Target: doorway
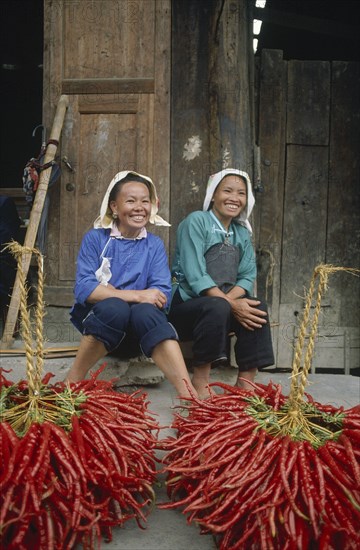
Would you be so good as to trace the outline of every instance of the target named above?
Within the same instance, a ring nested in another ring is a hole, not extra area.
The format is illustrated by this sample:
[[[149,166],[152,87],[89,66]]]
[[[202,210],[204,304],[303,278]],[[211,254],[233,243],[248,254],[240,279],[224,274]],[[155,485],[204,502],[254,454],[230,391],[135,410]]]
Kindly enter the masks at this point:
[[[0,181],[1,193],[13,195],[19,207],[22,191],[22,177],[24,166],[31,157],[38,155],[41,145],[41,130],[33,136],[34,128],[42,122],[43,53],[43,0],[7,0],[1,3],[1,18],[2,22],[1,41],[1,79],[2,83],[1,92],[1,146],[0,150],[1,166]],[[21,207],[20,216],[24,214]]]

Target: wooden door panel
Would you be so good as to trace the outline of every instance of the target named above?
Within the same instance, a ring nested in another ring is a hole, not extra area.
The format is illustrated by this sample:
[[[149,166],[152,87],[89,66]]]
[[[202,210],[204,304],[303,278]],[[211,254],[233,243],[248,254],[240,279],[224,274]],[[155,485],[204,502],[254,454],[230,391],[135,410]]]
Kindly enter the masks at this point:
[[[293,60],[288,62],[288,84],[287,89],[288,93],[287,112],[287,128],[286,135],[287,143],[293,143],[307,145],[320,145],[327,146],[329,142],[330,110],[330,63],[326,61],[305,61]]]
[[[52,216],[49,222],[49,244],[52,252],[48,262],[47,284],[51,286],[71,286],[75,275],[75,262],[82,236],[91,226],[98,212],[102,196],[116,171],[130,169],[150,175],[158,185],[162,216],[168,218],[169,194],[170,74],[169,65],[170,43],[170,0],[108,0],[100,2],[70,2],[66,0],[45,0],[44,111],[45,120],[50,124],[59,93],[68,94],[70,101],[62,135],[61,156],[67,157],[75,172],[63,165],[61,183],[54,192]],[[159,233],[168,245],[168,230],[160,229]]]
[[[75,172],[67,170],[61,190],[60,206],[60,235],[59,280],[64,281],[74,279],[76,255],[82,238],[85,232],[90,229],[99,212],[100,203],[108,185],[117,171],[133,169],[147,173],[149,168],[147,155],[141,155],[141,151],[149,144],[147,123],[148,113],[146,117],[141,113],[133,113],[121,112],[121,101],[117,112],[105,113],[100,112],[96,113],[96,105],[92,103],[92,113],[78,111],[72,118],[77,122],[71,125],[64,148],[65,155],[74,168]],[[72,105],[74,109],[78,104],[77,97],[73,97]]]
[[[63,17],[63,25],[66,30],[66,40],[63,45],[63,52],[64,66],[63,79],[89,79],[114,78],[121,74],[122,78],[144,78],[153,76],[155,59],[155,2],[151,0],[108,0],[95,2],[64,2]]]

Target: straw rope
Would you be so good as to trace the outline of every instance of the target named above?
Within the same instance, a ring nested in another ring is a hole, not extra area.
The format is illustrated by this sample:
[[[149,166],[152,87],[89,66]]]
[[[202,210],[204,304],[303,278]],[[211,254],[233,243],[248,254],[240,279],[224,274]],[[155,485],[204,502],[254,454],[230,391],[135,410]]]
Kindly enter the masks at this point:
[[[308,383],[308,375],[310,371],[315,347],[315,342],[318,330],[319,317],[321,309],[321,303],[323,295],[327,290],[328,286],[328,279],[330,274],[338,272],[346,272],[355,275],[360,270],[353,268],[341,267],[333,266],[329,264],[320,264],[314,270],[307,295],[303,316],[299,331],[299,336],[295,350],[292,368],[292,379],[290,389],[289,400],[294,407],[298,408],[303,401],[305,388]],[[315,307],[310,329],[308,345],[306,349],[304,344],[307,335],[310,318],[311,307],[315,290],[316,279],[319,278],[316,297]],[[303,368],[301,366],[301,360],[305,351],[305,356]]]
[[[320,447],[326,440],[336,439],[341,432],[342,413],[329,415],[316,409],[314,405],[304,400],[304,396],[313,357],[321,307],[322,298],[327,289],[329,275],[336,272],[345,272],[355,275],[360,272],[359,269],[331,266],[333,265],[320,264],[314,270],[307,295],[294,356],[289,397],[284,406],[280,410],[275,410],[264,402],[261,398],[249,398],[250,405],[247,410],[250,415],[254,417],[267,432],[274,436],[289,436],[296,440],[307,440],[315,447]],[[317,278],[318,281],[314,311],[310,325],[311,308],[316,286]],[[308,335],[308,346],[304,346]],[[301,366],[303,355],[305,364]]]
[[[17,241],[13,241],[4,248],[10,250],[17,262],[17,269],[19,274],[20,286],[20,303],[21,325],[21,335],[24,341],[26,353],[26,369],[28,382],[30,391],[34,395],[38,394],[40,390],[43,371],[44,357],[44,348],[43,319],[45,312],[43,297],[44,291],[44,280],[43,257],[38,249],[22,246]],[[35,311],[35,329],[33,335],[33,331],[29,312],[27,307],[28,291],[25,273],[23,265],[26,260],[25,255],[36,255],[37,259],[38,269],[37,301]],[[35,354],[33,348],[33,336],[35,337],[36,345],[36,349]],[[34,354],[36,358],[36,364],[33,363]]]
[[[86,396],[83,392],[73,393],[68,385],[61,391],[54,391],[52,387],[43,384],[42,379],[44,360],[44,343],[43,328],[44,306],[43,298],[44,280],[43,257],[37,249],[23,246],[14,241],[6,246],[17,260],[20,286],[21,335],[24,341],[26,360],[26,372],[28,387],[28,393],[14,384],[3,390],[3,394],[0,406],[0,420],[9,422],[19,435],[23,435],[33,422],[40,422],[49,421],[61,426],[66,430],[71,429],[73,414],[78,414],[79,405],[86,400]],[[27,290],[25,272],[23,265],[26,261],[25,256],[31,254],[37,256],[38,270],[38,284],[36,309],[34,318],[35,328],[33,332],[27,304],[28,288]],[[36,340],[36,350],[33,349],[33,335]],[[34,366],[34,357],[36,357],[36,363]]]
[[[35,368],[33,359],[32,338],[32,332],[30,316],[27,306],[28,289],[26,282],[26,277],[24,269],[24,261],[26,261],[25,255],[32,254],[34,250],[32,249],[21,246],[18,242],[13,241],[4,248],[10,250],[17,262],[17,268],[19,276],[20,302],[21,328],[21,335],[24,341],[26,356],[26,370],[29,388],[29,394],[30,398],[35,396],[38,389],[35,384],[36,376]]]
[[[33,248],[33,253],[37,254],[38,273],[37,296],[37,301],[35,313],[35,328],[36,354],[35,382],[35,386],[40,390],[43,371],[44,359],[44,341],[43,320],[45,312],[43,297],[44,291],[44,266],[43,257],[39,251]]]

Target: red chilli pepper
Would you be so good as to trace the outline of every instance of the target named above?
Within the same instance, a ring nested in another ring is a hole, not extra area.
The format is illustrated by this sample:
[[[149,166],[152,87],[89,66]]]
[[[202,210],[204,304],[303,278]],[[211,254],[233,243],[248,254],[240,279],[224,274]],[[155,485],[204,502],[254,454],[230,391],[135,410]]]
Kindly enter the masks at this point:
[[[342,433],[338,441],[342,443],[343,444],[346,451],[347,456],[351,465],[355,480],[358,487],[360,487],[360,467],[355,457],[352,445],[348,437],[343,433]]]

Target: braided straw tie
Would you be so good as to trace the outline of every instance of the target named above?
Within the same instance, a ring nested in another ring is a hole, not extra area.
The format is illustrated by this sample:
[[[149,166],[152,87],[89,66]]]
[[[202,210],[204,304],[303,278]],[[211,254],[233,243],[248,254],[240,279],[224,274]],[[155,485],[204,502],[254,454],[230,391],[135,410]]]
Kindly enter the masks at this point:
[[[307,295],[303,316],[300,328],[292,366],[292,378],[289,397],[290,411],[294,411],[299,410],[303,401],[305,389],[308,383],[308,377],[314,352],[316,335],[318,330],[319,314],[320,314],[322,297],[328,287],[328,279],[330,274],[343,271],[355,275],[360,270],[353,268],[339,267],[326,264],[320,264],[314,270]],[[310,320],[310,313],[317,277],[319,281],[317,289],[315,307],[309,335],[309,340],[305,355],[303,368],[301,368],[301,360],[305,350],[304,342],[307,335],[308,327]]]
[[[334,430],[321,425],[316,419],[319,415],[314,408],[304,399],[305,389],[308,383],[308,376],[314,351],[320,313],[322,296],[327,289],[329,275],[336,272],[345,272],[355,275],[360,270],[352,268],[337,267],[320,263],[314,270],[307,295],[293,360],[290,390],[289,396],[283,408],[276,411],[267,411],[262,414],[262,421],[266,417],[267,425],[266,430],[274,436],[289,436],[296,440],[306,440],[315,446],[321,445],[325,440],[334,438],[339,427],[335,426]],[[310,322],[310,312],[317,279],[318,283],[315,306],[308,335],[308,329]],[[308,336],[308,344],[306,349],[304,342]],[[301,366],[303,354],[305,365]]]
[[[77,413],[79,405],[86,399],[83,392],[73,393],[68,384],[62,391],[56,391],[50,386],[43,384],[42,379],[44,360],[44,343],[43,328],[44,306],[43,298],[44,280],[43,257],[37,249],[23,246],[14,241],[6,246],[16,258],[18,267],[20,296],[21,334],[24,341],[26,357],[26,370],[28,386],[28,396],[21,389],[18,393],[14,384],[12,395],[17,395],[18,400],[14,401],[11,397],[5,401],[5,406],[1,413],[2,421],[8,421],[18,435],[23,436],[33,422],[42,422],[47,421],[57,424],[68,432],[72,427],[72,416]],[[36,308],[34,318],[35,329],[33,331],[26,300],[28,295],[24,265],[28,265],[28,255],[36,255],[38,267],[38,287]],[[33,350],[33,335],[36,340],[36,348]],[[36,356],[36,363],[34,366],[34,356]]]
[[[10,250],[17,262],[17,266],[19,277],[20,299],[21,329],[21,335],[24,341],[26,357],[26,371],[29,389],[29,397],[36,400],[40,393],[44,359],[44,343],[43,328],[44,306],[43,298],[44,284],[44,279],[43,258],[40,252],[35,248],[31,248],[20,245],[17,241],[13,241],[4,248]],[[37,300],[35,314],[35,331],[36,349],[34,354],[33,346],[33,333],[29,311],[27,307],[28,288],[26,282],[26,277],[24,268],[25,256],[34,254],[37,258],[38,270],[38,277]],[[36,356],[36,365],[34,365],[34,355]]]

